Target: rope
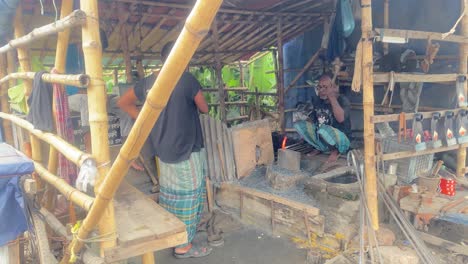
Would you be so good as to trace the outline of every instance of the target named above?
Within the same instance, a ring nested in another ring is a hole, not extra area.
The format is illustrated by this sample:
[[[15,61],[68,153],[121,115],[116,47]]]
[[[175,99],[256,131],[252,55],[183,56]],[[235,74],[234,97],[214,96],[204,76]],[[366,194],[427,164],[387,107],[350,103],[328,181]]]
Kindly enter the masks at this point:
[[[454,34],[458,25],[462,20],[465,15],[466,11],[465,4],[463,7],[463,11],[459,18],[457,20],[453,27],[447,32],[442,34],[442,39],[444,39],[450,35]]]
[[[77,223],[72,227],[71,232],[73,236],[73,238],[85,244],[94,243],[113,241],[117,238],[116,232],[110,232],[105,234],[99,235],[85,239],[80,238],[78,235],[79,228],[80,228],[82,223],[81,221],[77,221]],[[71,263],[75,263],[78,259],[78,257],[73,249],[72,248],[69,262]]]

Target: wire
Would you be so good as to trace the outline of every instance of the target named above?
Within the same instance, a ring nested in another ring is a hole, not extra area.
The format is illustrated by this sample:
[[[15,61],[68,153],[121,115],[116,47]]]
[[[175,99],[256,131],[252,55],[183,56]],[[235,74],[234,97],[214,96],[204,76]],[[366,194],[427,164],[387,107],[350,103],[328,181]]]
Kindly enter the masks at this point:
[[[41,15],[44,15],[44,8],[42,0],[39,0],[41,7]]]
[[[51,1],[53,2],[53,4],[55,11],[55,21],[59,20],[58,19],[58,10],[56,5],[55,0]]]

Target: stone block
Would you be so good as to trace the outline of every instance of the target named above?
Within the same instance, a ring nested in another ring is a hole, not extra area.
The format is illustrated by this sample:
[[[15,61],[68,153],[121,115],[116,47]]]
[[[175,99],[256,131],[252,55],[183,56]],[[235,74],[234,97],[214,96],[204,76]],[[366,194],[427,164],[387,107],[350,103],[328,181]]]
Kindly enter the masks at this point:
[[[276,165],[272,165],[267,167],[266,176],[270,184],[274,189],[279,190],[287,190],[296,185],[299,181],[303,180],[307,175],[305,173],[298,171],[293,171],[286,169],[280,167]]]
[[[278,152],[278,165],[279,167],[293,171],[300,171],[301,155],[301,153],[299,152],[287,149],[279,149]]]
[[[395,246],[383,246],[381,247],[380,248],[380,252],[383,259],[383,262],[387,264],[419,264],[420,262],[416,252],[412,249],[407,247],[402,248]]]

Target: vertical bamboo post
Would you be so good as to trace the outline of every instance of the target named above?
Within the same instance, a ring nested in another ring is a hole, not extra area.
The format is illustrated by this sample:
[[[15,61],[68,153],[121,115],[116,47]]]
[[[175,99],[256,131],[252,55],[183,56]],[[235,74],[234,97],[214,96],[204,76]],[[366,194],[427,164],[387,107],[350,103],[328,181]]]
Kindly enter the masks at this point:
[[[31,66],[30,62],[29,51],[27,47],[21,47],[17,49],[18,60],[23,72],[27,72],[31,71]],[[17,9],[14,21],[14,32],[15,38],[18,38],[24,36],[24,28],[23,21],[22,8],[21,4],[20,4]],[[25,88],[26,97],[27,96],[29,96],[32,90],[32,80],[23,80],[23,84]]]
[[[140,78],[146,77],[145,76],[145,71],[143,66],[143,62],[141,58],[136,61],[136,67]]]
[[[105,214],[104,209],[108,208],[111,201],[130,166],[131,160],[136,159],[151,130],[168,101],[171,94],[177,82],[181,76],[200,43],[207,33],[214,18],[222,2],[221,0],[197,0],[193,9],[189,15],[182,31],[150,91],[139,115],[127,139],[123,145],[111,169],[97,191],[95,200],[91,208],[61,261],[62,264],[69,262],[71,252],[78,253],[83,246],[83,241],[94,227]],[[88,23],[96,23],[97,30],[97,1],[83,1],[81,9],[89,14]],[[94,36],[98,40],[98,31],[91,35],[87,32],[83,36],[88,44],[89,39]],[[98,50],[93,52],[100,58],[101,52]],[[94,72],[90,72],[92,78],[95,82]],[[97,70],[100,70],[100,64],[96,64]],[[96,159],[102,160],[102,157],[96,155]],[[88,90],[97,88],[91,85]],[[91,128],[93,132],[93,122]],[[108,148],[106,150],[108,154]]]
[[[155,259],[154,254],[153,252],[149,252],[149,253],[144,254],[142,258],[142,264],[153,264],[155,263]]]
[[[273,59],[277,60],[278,69],[277,70],[277,87],[278,101],[279,123],[281,131],[281,134],[285,134],[285,122],[284,96],[285,98],[284,89],[284,75],[283,52],[283,23],[281,19],[280,19],[277,25],[277,47],[278,51],[277,52],[278,57]]]
[[[65,73],[66,67],[66,59],[68,47],[69,43],[70,29],[67,29],[58,33],[58,37],[56,49],[55,63],[54,66],[56,70],[60,73]],[[63,18],[67,16],[72,12],[73,8],[73,0],[64,0],[62,2],[60,18]]]
[[[102,74],[102,48],[100,38],[99,25],[98,4],[98,0],[80,0],[81,10],[85,12],[87,16],[87,20],[82,29],[82,44],[84,56],[86,73],[90,76],[91,81],[87,90],[88,94],[88,100],[89,118],[92,148],[92,153],[99,167],[99,174],[95,186],[96,197],[100,195],[102,183],[109,170],[110,159],[108,137],[108,119],[106,105],[107,98],[105,85]],[[103,217],[99,223],[99,230],[101,234],[114,234],[116,230],[114,215],[114,209],[112,201],[108,201],[107,207],[100,210],[105,210]],[[115,240],[108,240],[101,243],[101,254],[103,249],[115,246]]]
[[[255,90],[255,104],[256,116],[256,120],[260,119],[261,118],[260,103],[260,98],[258,88],[256,85]]]
[[[118,71],[119,70],[115,69],[113,71],[113,80],[114,86],[117,86],[118,84]]]
[[[243,66],[241,61],[238,62],[238,63],[240,74],[240,87],[244,88],[244,77]],[[245,106],[246,105],[241,105],[240,108],[240,115],[243,116],[244,116],[246,111]],[[245,94],[242,90],[241,92],[240,90],[241,102],[245,101]]]
[[[0,85],[1,107],[1,111],[5,113],[9,113],[9,106],[8,95],[7,90],[8,92],[8,88],[7,84],[2,84],[4,85]],[[11,122],[8,121],[4,119],[2,121],[3,129],[3,133],[4,141],[9,144],[13,146],[13,141],[12,126]],[[0,54],[0,78],[2,78],[6,76],[7,75],[6,70],[7,66],[6,62],[6,58],[5,54]]]
[[[384,23],[384,28],[389,28],[389,4],[390,0],[384,0],[384,17],[383,15]],[[387,43],[383,43],[383,49],[384,55],[388,54],[389,48],[389,44]]]
[[[14,73],[16,70],[16,64],[15,57],[15,52],[13,49],[12,51],[8,51],[6,56],[7,58],[7,70],[8,74]],[[10,88],[16,85],[17,84],[17,80],[12,78],[8,81],[9,87],[7,88]]]
[[[365,144],[364,148],[365,158],[365,173],[367,200],[371,216],[371,221],[374,231],[379,229],[377,194],[376,161],[375,156],[375,143],[374,138],[375,136],[374,125],[371,121],[371,118],[374,114],[374,99],[373,76],[373,50],[371,34],[372,34],[372,15],[371,0],[361,0],[362,19],[361,23],[362,31],[362,39],[361,37],[363,51],[362,58],[362,73],[363,95],[364,117],[364,136]]]
[[[214,53],[215,62],[216,82],[218,87],[219,105],[218,110],[220,114],[220,119],[222,122],[226,122],[226,111],[225,100],[224,83],[222,77],[222,65],[220,57],[219,39],[219,35],[217,22],[216,19],[213,23],[212,30],[212,36],[214,40],[214,45],[215,55]]]
[[[125,70],[127,83],[131,83],[133,82],[132,73],[132,64],[131,59],[128,42],[128,32],[126,27],[124,23],[121,29],[122,40],[121,44],[123,52],[124,59],[125,65]]]
[[[460,44],[459,55],[459,74],[466,74],[468,71],[468,44]],[[456,177],[464,177],[465,173],[466,161],[466,149],[460,145],[457,155],[457,164]],[[466,37],[468,34],[468,17],[465,13],[461,22],[461,34]],[[467,0],[461,0],[461,6],[460,10],[462,11],[468,8]],[[465,95],[468,91],[467,81],[465,79],[464,85]]]

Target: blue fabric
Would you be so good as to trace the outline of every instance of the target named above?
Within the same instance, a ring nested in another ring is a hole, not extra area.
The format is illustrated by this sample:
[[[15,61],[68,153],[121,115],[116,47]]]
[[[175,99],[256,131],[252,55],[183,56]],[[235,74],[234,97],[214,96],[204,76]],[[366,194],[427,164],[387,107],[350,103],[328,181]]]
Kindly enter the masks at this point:
[[[18,152],[12,147],[4,143],[0,144],[0,228],[0,247],[6,244],[10,241],[16,239],[19,235],[27,230],[27,224],[24,212],[24,202],[22,192],[19,186],[19,176],[31,173],[34,171],[34,166],[31,160],[27,159],[26,157]]]
[[[80,74],[85,72],[84,67],[84,59],[82,55],[81,48],[78,44],[72,44],[68,46],[67,54],[66,67],[66,73],[69,74]],[[72,86],[64,86],[66,87],[66,91],[69,96],[72,95],[79,93],[79,88]]]
[[[33,162],[22,154],[18,152],[11,146],[5,143],[0,143],[0,177],[15,176],[33,173],[34,169],[34,165]]]
[[[448,213],[444,215],[439,217],[440,220],[444,220],[448,222],[451,222],[457,224],[461,224],[467,226],[468,224],[468,215],[459,213]]]

